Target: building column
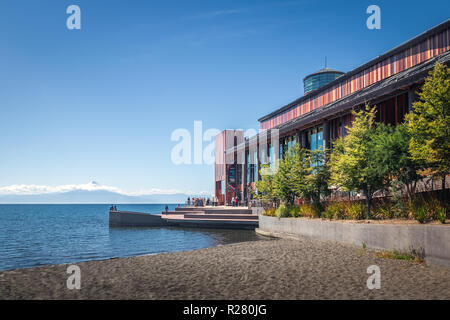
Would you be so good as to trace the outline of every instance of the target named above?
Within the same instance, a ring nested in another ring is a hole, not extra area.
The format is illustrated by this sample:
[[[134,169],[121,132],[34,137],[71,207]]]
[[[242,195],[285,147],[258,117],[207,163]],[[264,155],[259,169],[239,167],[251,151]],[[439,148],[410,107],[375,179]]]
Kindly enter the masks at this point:
[[[243,186],[243,198],[242,196],[243,201],[248,200],[247,188],[248,180],[247,181],[248,175],[248,169],[247,154],[246,150],[248,146],[248,141],[245,141],[244,152],[244,158],[243,171],[242,169],[243,175],[243,180],[242,178]]]
[[[323,146],[325,150],[328,150],[330,147],[330,134],[329,121],[327,120],[325,120],[323,124]]]
[[[417,95],[416,93],[417,87],[414,85],[410,87],[408,91],[408,112],[414,111],[413,110],[413,104],[417,99]]]
[[[300,131],[296,131],[295,134],[295,138],[296,144],[300,144],[301,142],[301,133]]]
[[[303,130],[301,133],[301,137],[300,135],[301,141],[301,146],[302,148],[306,148],[306,132]]]

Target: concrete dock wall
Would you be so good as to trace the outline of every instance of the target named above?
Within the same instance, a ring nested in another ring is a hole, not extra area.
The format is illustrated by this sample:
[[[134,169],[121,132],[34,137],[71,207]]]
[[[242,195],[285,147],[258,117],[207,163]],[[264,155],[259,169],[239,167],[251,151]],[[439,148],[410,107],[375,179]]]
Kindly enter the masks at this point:
[[[252,218],[235,215],[221,216],[216,214],[215,216],[208,217],[208,215],[193,215],[187,214],[180,218],[173,217],[169,219],[164,215],[163,216],[136,212],[120,211],[119,212],[111,211],[109,213],[109,225],[112,227],[165,227],[169,226],[180,227],[211,228],[242,229],[254,229],[259,226],[257,216],[252,217]],[[176,214],[169,214],[172,215],[176,216]]]
[[[440,264],[450,266],[450,226],[444,225],[422,225],[388,224],[351,223],[339,221],[311,220],[293,218],[280,218],[266,216],[259,214],[259,228],[257,231],[263,234],[281,237],[293,235],[345,243],[361,246],[365,244],[367,247],[375,249],[396,250],[404,252],[408,252],[412,249],[419,249],[424,251],[427,262]]]
[[[215,207],[211,208],[205,207],[182,207],[180,208],[175,208],[175,212],[184,212],[186,213],[191,211],[194,212],[201,212],[207,214],[229,214],[227,215],[234,214],[251,214],[253,210],[246,208],[221,208]]]
[[[123,211],[118,212],[110,211],[109,214],[109,225],[119,227],[119,226],[124,227],[132,227],[130,226],[137,227],[135,226],[144,227],[157,227],[166,226],[170,225],[163,219],[162,220],[160,215],[155,215],[142,213]]]

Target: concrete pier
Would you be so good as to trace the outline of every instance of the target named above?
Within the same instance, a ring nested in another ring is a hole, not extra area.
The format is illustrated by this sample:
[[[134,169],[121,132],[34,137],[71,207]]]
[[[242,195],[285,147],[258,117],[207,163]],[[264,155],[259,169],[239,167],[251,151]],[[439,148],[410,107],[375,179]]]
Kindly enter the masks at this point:
[[[152,214],[136,212],[122,211],[109,211],[109,225],[112,227],[164,227],[168,226],[181,227],[215,228],[236,229],[254,229],[258,227],[258,215],[253,213],[252,210],[244,208],[224,207],[187,207],[183,208],[177,208],[173,211],[164,212],[161,214]]]
[[[144,213],[125,211],[109,211],[109,225],[113,227],[161,227],[170,225],[163,219],[161,219],[161,215],[156,215]]]

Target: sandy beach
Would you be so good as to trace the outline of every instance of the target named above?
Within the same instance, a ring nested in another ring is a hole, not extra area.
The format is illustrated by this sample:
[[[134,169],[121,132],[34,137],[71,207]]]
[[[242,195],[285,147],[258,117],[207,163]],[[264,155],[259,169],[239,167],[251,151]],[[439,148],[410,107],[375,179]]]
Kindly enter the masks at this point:
[[[0,272],[0,299],[450,299],[450,268],[434,265],[420,264],[408,261],[378,258],[374,251],[352,246],[303,238],[298,240],[282,239],[239,243],[198,250],[118,259],[77,263],[81,270],[81,290],[69,290],[66,286],[68,264],[26,269],[12,270]],[[381,289],[369,290],[366,284],[368,276],[367,267],[371,265],[378,265],[381,271]]]

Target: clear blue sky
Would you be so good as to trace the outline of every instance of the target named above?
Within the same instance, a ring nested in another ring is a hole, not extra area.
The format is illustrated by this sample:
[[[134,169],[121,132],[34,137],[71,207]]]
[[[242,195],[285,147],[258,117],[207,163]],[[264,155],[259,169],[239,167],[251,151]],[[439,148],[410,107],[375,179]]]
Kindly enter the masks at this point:
[[[303,94],[302,77],[323,67],[324,56],[328,56],[328,67],[348,71],[449,18],[450,6],[448,1],[224,1],[208,1],[42,0],[38,1],[2,0],[0,7],[0,186],[27,184],[54,186],[64,184],[82,184],[92,180],[129,191],[154,188],[198,191],[213,190],[214,170],[212,165],[173,165],[170,159],[170,152],[175,143],[170,141],[171,132],[179,127],[193,131],[193,120],[202,120],[204,128],[258,128],[257,119]],[[82,12],[82,30],[66,29],[66,8],[73,3],[79,5]],[[375,3],[381,7],[382,30],[366,29],[366,7]]]

